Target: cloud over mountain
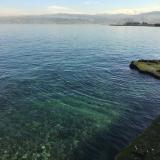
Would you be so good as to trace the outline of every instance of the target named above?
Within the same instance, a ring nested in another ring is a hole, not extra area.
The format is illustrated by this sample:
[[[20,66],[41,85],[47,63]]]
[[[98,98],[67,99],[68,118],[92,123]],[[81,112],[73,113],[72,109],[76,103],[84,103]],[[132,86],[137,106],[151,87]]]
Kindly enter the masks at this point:
[[[54,6],[55,7],[51,7],[54,11],[50,13],[52,13],[53,14],[36,15],[20,16],[4,17],[0,17],[0,23],[26,23],[34,24],[32,23],[43,24],[122,24],[126,22],[139,22],[156,23],[160,23],[160,11],[155,12],[151,12],[140,14],[135,15],[121,14],[97,14],[93,15],[73,13],[72,12],[69,14],[65,14],[66,9],[68,11],[73,11],[68,8],[66,8]],[[65,12],[64,13],[58,14],[58,12],[63,10]]]

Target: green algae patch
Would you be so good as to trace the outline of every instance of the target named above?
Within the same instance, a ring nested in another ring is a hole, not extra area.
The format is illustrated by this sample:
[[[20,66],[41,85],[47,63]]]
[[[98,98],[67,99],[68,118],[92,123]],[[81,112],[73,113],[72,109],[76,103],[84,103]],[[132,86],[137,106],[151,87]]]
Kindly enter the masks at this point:
[[[122,150],[119,154],[115,159],[118,160],[160,160],[160,116],[158,119],[153,122],[151,126],[144,131],[144,133],[143,133],[134,140],[129,146]]]
[[[25,103],[22,105],[14,106],[10,112],[6,112],[0,113],[0,117],[3,117],[1,123],[4,125],[0,125],[0,157],[4,160],[28,159],[41,160],[71,160],[75,158],[75,151],[83,151],[84,147],[81,145],[93,140],[95,136],[103,131],[108,131],[112,123],[117,120],[120,115],[119,105],[113,104],[105,104],[101,105],[97,103],[93,105],[92,100],[88,101],[82,100],[81,97],[73,97],[67,96],[60,99],[52,99],[44,101],[33,101],[29,103]]]
[[[140,72],[151,75],[152,76],[156,78],[160,79],[160,60],[139,60],[137,61],[133,61],[131,62],[130,67],[131,69],[135,69],[139,71]]]

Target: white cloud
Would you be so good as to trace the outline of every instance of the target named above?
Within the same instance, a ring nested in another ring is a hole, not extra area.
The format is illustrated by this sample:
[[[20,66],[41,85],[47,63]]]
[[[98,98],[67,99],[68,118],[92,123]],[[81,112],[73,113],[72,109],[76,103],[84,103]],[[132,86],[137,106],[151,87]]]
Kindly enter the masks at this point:
[[[160,5],[149,6],[138,8],[120,8],[107,10],[107,7],[106,10],[104,8],[99,11],[100,10],[95,8],[90,9],[90,5],[91,6],[94,4],[96,7],[96,4],[101,3],[97,1],[86,0],[84,5],[88,5],[87,9],[79,9],[67,7],[66,6],[52,5],[45,8],[45,7],[41,9],[35,8],[35,10],[24,10],[20,8],[4,8],[0,7],[0,16],[7,16],[24,15],[32,15],[49,14],[65,13],[72,14],[100,14],[104,13],[115,14],[128,14],[132,15],[142,13],[156,11],[160,11]]]
[[[160,11],[160,5],[155,5],[157,6],[151,6],[139,8],[126,8],[114,9],[107,13],[116,14],[126,14],[133,15],[143,13],[155,11]]]
[[[46,11],[46,12],[51,14],[64,13],[76,14],[81,13],[71,8],[63,6],[51,5],[53,6],[49,6]]]
[[[75,14],[83,14],[83,13],[71,8],[63,6],[61,6],[54,5],[41,9],[36,9],[35,7],[35,10],[24,10],[17,8],[1,8],[0,6],[0,16],[11,16],[26,15],[34,15],[49,14],[56,14],[60,13],[64,14],[62,13]]]

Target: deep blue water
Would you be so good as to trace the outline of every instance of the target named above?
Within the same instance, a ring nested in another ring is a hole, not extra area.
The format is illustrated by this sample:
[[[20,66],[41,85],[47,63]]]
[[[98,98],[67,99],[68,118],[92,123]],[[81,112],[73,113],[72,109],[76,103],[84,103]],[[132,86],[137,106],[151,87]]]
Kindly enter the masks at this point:
[[[144,27],[111,27],[103,25],[0,25],[0,157],[5,160],[19,159],[52,160],[112,160],[116,153],[125,146],[139,133],[150,124],[155,117],[160,114],[160,81],[148,76],[129,69],[129,62],[136,59],[156,59],[160,58],[160,32],[159,28]]]

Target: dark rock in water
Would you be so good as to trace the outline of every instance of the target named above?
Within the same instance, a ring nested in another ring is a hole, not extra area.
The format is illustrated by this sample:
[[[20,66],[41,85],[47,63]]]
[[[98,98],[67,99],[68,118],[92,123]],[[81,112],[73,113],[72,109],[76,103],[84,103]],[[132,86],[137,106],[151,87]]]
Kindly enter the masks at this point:
[[[130,65],[131,70],[132,69],[135,69],[142,73],[148,74],[156,78],[160,79],[160,60],[139,60],[137,61],[132,61]]]
[[[136,62],[132,61],[130,64],[130,68],[133,69],[137,69],[136,65],[134,63]]]

